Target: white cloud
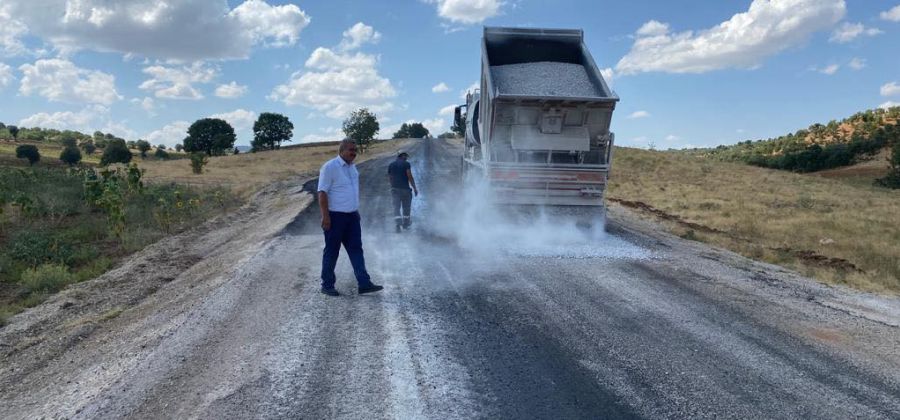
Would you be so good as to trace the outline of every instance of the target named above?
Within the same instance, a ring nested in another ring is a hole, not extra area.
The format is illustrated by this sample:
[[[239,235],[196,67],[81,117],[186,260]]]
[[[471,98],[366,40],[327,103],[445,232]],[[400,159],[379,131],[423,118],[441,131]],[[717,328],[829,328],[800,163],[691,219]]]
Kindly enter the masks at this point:
[[[74,130],[86,133],[91,133],[98,130],[106,133],[110,133],[123,138],[132,139],[136,137],[136,133],[127,127],[127,124],[111,121],[109,108],[101,105],[90,105],[77,112],[67,111],[49,113],[43,112],[34,114],[19,121],[19,125],[25,127],[33,127],[50,128],[62,130]]]
[[[634,112],[627,117],[627,118],[632,119],[636,119],[645,118],[650,116],[649,112],[643,110],[639,110]]]
[[[190,123],[186,121],[176,121],[167,125],[144,136],[145,139],[154,145],[164,144],[169,147],[173,147],[177,144],[182,143],[187,134]]]
[[[438,113],[438,115],[443,116],[451,116],[455,114],[455,109],[457,105],[451,104],[440,109]]]
[[[453,22],[465,24],[475,24],[483,22],[485,20],[498,14],[502,3],[501,0],[426,0],[430,3],[436,4],[438,13],[442,18],[447,19]]]
[[[275,87],[268,98],[289,105],[302,105],[324,113],[331,118],[343,118],[356,109],[364,107],[375,113],[385,112],[394,108],[394,104],[389,100],[397,95],[396,91],[390,80],[379,74],[376,68],[377,56],[360,53],[352,54],[335,52],[331,49],[320,47],[315,50],[305,64],[310,71],[294,73],[286,83]]]
[[[246,94],[248,87],[244,85],[238,85],[234,80],[228,84],[219,85],[215,91],[215,96],[222,98],[238,98]]]
[[[152,76],[138,87],[143,90],[153,91],[156,97],[168,99],[186,99],[197,100],[205,97],[194,86],[195,82],[203,84],[212,82],[218,75],[218,70],[201,62],[196,62],[189,66],[169,67],[161,65],[150,66],[143,69],[144,73]]]
[[[867,28],[861,23],[853,23],[845,22],[837,29],[836,28],[829,39],[830,42],[843,43],[848,43],[855,39],[861,35],[870,36],[878,35],[883,33],[882,31],[876,28]]]
[[[343,32],[343,38],[337,49],[343,51],[347,51],[359,48],[366,43],[370,43],[375,44],[379,42],[381,38],[381,34],[379,32],[375,31],[373,27],[366,25],[362,22],[358,22],[354,26]]]
[[[300,31],[309,24],[309,17],[295,5],[273,6],[262,0],[247,0],[230,10],[227,0],[146,1],[142,0],[4,0],[6,14],[17,18],[30,34],[47,41],[60,51],[74,51],[83,49],[117,52],[157,58],[190,61],[204,59],[231,59],[248,57],[253,47],[260,45],[275,47],[294,45],[298,40]],[[8,36],[7,29],[0,29],[0,43]],[[14,41],[22,35],[22,30],[11,35]]]
[[[322,70],[339,70],[343,68],[352,67],[360,68],[369,67],[374,67],[378,61],[375,56],[362,53],[351,54],[347,53],[345,54],[337,53],[330,49],[322,47],[318,47],[310,56],[305,63],[305,67]]]
[[[608,67],[600,70],[601,75],[604,79],[608,86],[612,86],[613,79],[615,75],[615,73],[613,69]]]
[[[676,135],[670,134],[671,135],[667,135],[665,138],[666,141],[676,141],[681,140],[681,137]]]
[[[69,61],[60,59],[45,59],[37,61],[33,64],[26,64],[19,67],[23,74],[19,91],[23,95],[28,96],[35,93],[52,101],[75,103],[90,103],[108,105],[122,98],[115,89],[115,81],[114,76],[98,71],[79,68]]]
[[[27,51],[20,38],[27,32],[27,28],[24,23],[12,17],[9,4],[0,4],[0,54],[7,55],[18,55]]]
[[[879,105],[879,108],[886,109],[892,108],[895,107],[900,107],[900,102],[891,101],[887,101]]]
[[[646,33],[652,33],[656,35],[637,35],[632,48],[616,65],[616,72],[623,74],[657,71],[675,73],[700,73],[727,68],[752,68],[760,65],[765,58],[786,49],[804,43],[813,33],[829,28],[842,19],[846,12],[845,0],[753,0],[747,12],[736,14],[726,21],[709,29],[676,33],[662,32],[669,28],[663,24],[648,26],[649,22],[640,28]]]
[[[637,30],[636,34],[639,36],[659,36],[667,34],[669,31],[669,25],[655,20],[650,20],[644,24]]]
[[[880,19],[896,22],[900,22],[900,5],[898,5],[885,12],[880,12]]]
[[[450,90],[449,86],[445,83],[444,82],[440,82],[440,83],[432,87],[432,89],[431,89],[433,93],[441,93],[446,92]]]
[[[442,118],[423,119],[421,122],[429,131],[432,136],[435,137],[449,130],[449,124],[446,119]]]
[[[9,85],[16,80],[12,72],[12,68],[4,63],[0,62],[0,88],[3,88]]]
[[[129,101],[134,104],[139,105],[143,110],[147,112],[149,116],[156,116],[156,104],[153,98],[147,97],[142,98],[144,99],[134,98]]]
[[[328,127],[320,129],[320,133],[313,133],[305,135],[300,139],[300,143],[311,143],[316,142],[337,141],[345,137],[341,129],[334,127]],[[384,132],[383,128],[380,132]]]
[[[839,70],[840,66],[837,64],[832,64],[820,69],[815,70],[823,74],[829,75],[833,75],[834,74]]]
[[[881,86],[880,91],[881,96],[891,96],[900,95],[900,85],[897,84],[897,82],[891,82],[885,84]]]
[[[860,70],[866,67],[867,64],[865,59],[857,58],[853,58],[849,63],[848,65],[851,69],[856,70]]]
[[[216,118],[224,120],[230,124],[236,131],[245,130],[250,129],[257,118],[257,113],[243,109],[238,109],[230,112],[210,115],[210,118]]]

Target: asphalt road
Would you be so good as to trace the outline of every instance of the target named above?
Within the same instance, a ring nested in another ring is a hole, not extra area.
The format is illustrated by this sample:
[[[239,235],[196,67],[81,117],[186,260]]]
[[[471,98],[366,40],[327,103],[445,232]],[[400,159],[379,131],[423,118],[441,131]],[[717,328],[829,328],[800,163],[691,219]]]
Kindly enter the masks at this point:
[[[401,235],[393,232],[385,168],[391,158],[361,164],[363,231],[367,263],[374,281],[385,286],[383,293],[357,296],[349,262],[343,254],[338,265],[338,299],[319,294],[322,236],[315,202],[235,272],[234,277],[192,304],[176,325],[106,384],[77,394],[38,395],[28,404],[17,394],[17,408],[5,411],[7,416],[170,418],[648,418],[900,418],[900,329],[896,301],[821,286],[779,269],[647,230],[646,226],[613,213],[605,234],[558,228],[559,218],[524,222],[501,212],[493,214],[468,211],[471,198],[459,187],[459,148],[440,140],[424,140],[409,151],[421,193],[414,201],[414,227]]]

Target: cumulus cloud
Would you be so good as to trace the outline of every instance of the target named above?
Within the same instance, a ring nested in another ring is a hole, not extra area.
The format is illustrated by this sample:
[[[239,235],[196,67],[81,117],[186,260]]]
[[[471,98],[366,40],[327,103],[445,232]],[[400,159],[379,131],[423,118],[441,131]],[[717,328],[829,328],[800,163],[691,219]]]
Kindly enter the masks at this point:
[[[308,71],[295,72],[286,83],[275,87],[268,98],[289,105],[302,105],[324,113],[331,118],[345,118],[351,111],[364,107],[375,113],[390,111],[394,106],[390,99],[398,95],[390,80],[380,75],[376,68],[377,56],[361,53],[339,53],[328,48],[320,47],[315,50],[305,64]]]
[[[838,28],[834,30],[829,40],[830,42],[841,43],[847,43],[852,41],[861,35],[868,36],[875,36],[883,33],[882,31],[876,28],[868,28],[860,23],[853,23],[845,22]]]
[[[616,65],[616,73],[627,74],[657,71],[675,73],[700,73],[727,68],[752,68],[760,65],[765,58],[806,41],[813,33],[830,28],[844,17],[846,10],[845,0],[754,0],[746,12],[735,14],[728,20],[714,27],[698,31],[670,32],[668,25],[653,21],[644,24],[639,30],[632,48]]]
[[[212,118],[216,118],[224,120],[230,124],[236,131],[250,129],[257,118],[257,113],[243,109],[238,109],[233,111],[224,113],[214,114],[209,117]]]
[[[134,98],[129,101],[134,104],[138,105],[151,116],[156,116],[156,103],[152,98],[148,97],[142,98],[144,99]]]
[[[364,44],[369,43],[375,44],[379,42],[381,38],[381,34],[374,30],[373,26],[368,26],[361,22],[357,22],[354,26],[343,32],[343,38],[337,49],[343,51],[347,51],[359,48]]]
[[[142,83],[139,88],[143,90],[153,91],[156,98],[173,99],[183,99],[196,100],[205,98],[193,84],[204,84],[212,82],[219,74],[218,70],[201,62],[196,62],[189,66],[181,66],[169,67],[162,65],[155,65],[144,68],[143,72],[152,77]]]
[[[649,112],[643,110],[639,110],[634,112],[627,117],[627,118],[632,119],[636,119],[645,118],[650,116]]]
[[[109,108],[101,105],[90,105],[79,111],[65,111],[50,113],[42,112],[34,114],[19,121],[19,125],[25,127],[33,127],[50,128],[62,130],[74,130],[89,133],[97,130],[124,138],[131,139],[136,137],[136,133],[127,127],[127,124],[112,121]]]
[[[215,96],[222,98],[238,98],[246,94],[248,87],[244,85],[239,85],[233,81],[228,84],[219,85],[215,91]]]
[[[854,70],[860,70],[866,67],[867,64],[865,59],[857,58],[853,58],[848,64],[849,67]]]
[[[343,139],[345,136],[340,128],[332,127],[328,127],[320,129],[319,133],[313,133],[305,135],[300,139],[300,143],[311,143],[318,142],[335,141]]]
[[[121,98],[115,88],[114,76],[100,71],[82,69],[76,66],[72,62],[61,59],[44,59],[37,61],[33,64],[26,64],[19,67],[23,74],[19,91],[23,96],[30,96],[33,92],[52,101],[72,103],[88,103],[109,105]]]
[[[608,86],[611,86],[615,75],[614,69],[608,67],[600,70],[601,75],[604,79]]]
[[[12,68],[8,65],[4,63],[0,62],[0,88],[3,88],[9,85],[16,80],[12,72]]]
[[[895,107],[900,107],[900,102],[891,101],[887,101],[879,105],[879,108],[887,110],[887,109]]]
[[[177,144],[181,143],[187,135],[187,131],[190,125],[190,123],[186,121],[175,121],[157,130],[151,132],[144,136],[146,140],[155,145],[164,144],[169,147],[173,147]]]
[[[900,95],[900,85],[896,82],[890,82],[881,86],[880,91],[881,96],[891,96]]]
[[[466,97],[469,92],[473,92],[477,89],[480,89],[480,84],[477,80],[460,92],[460,97],[463,101],[467,98]]]
[[[881,19],[890,21],[895,22],[900,22],[900,4],[886,11],[882,12],[879,15]]]
[[[502,3],[500,0],[427,0],[428,2],[436,5],[439,16],[456,23],[469,24],[475,24],[483,22],[485,20],[498,14]]]
[[[274,47],[294,45],[310,19],[300,8],[292,4],[273,6],[262,0],[247,0],[230,10],[227,0],[182,0],[176,1],[110,0],[4,0],[5,15],[15,16],[19,26],[10,31],[0,11],[0,42],[5,49],[16,48],[22,35],[27,32],[49,43],[62,52],[84,49],[118,52],[156,58],[189,61],[205,59],[232,59],[248,57],[253,47],[260,45]]]
[[[450,90],[449,86],[445,83],[444,82],[440,82],[440,83],[432,87],[432,89],[431,89],[433,93],[439,93],[446,92]]]
[[[27,33],[27,28],[24,23],[12,17],[10,4],[0,4],[0,54],[12,56],[21,54],[27,51],[20,38]]]

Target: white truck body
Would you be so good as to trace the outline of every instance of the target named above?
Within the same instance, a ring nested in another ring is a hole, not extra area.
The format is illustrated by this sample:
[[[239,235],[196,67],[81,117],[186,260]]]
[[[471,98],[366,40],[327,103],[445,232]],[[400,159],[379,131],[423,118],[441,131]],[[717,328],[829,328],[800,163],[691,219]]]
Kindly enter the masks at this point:
[[[610,90],[584,44],[582,30],[502,28],[485,27],[482,45],[482,72],[480,89],[467,95],[465,110],[466,137],[463,169],[466,176],[483,177],[489,184],[496,203],[506,204],[569,206],[604,206],[603,196],[609,176],[614,136],[610,129],[610,122],[618,97]],[[456,112],[457,124],[462,123],[460,106]]]

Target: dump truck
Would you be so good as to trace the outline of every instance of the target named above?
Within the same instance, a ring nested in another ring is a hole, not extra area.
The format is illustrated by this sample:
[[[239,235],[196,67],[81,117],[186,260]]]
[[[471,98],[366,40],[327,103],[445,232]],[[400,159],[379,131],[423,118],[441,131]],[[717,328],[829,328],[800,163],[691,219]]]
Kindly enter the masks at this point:
[[[619,98],[608,86],[584,43],[582,30],[485,27],[483,32],[480,88],[466,93],[466,104],[455,108],[455,122],[459,128],[465,125],[465,147],[462,166],[464,176],[487,181],[494,202],[500,204],[550,206],[593,206],[603,209],[605,191],[611,166],[614,135],[610,130],[611,117]]]

